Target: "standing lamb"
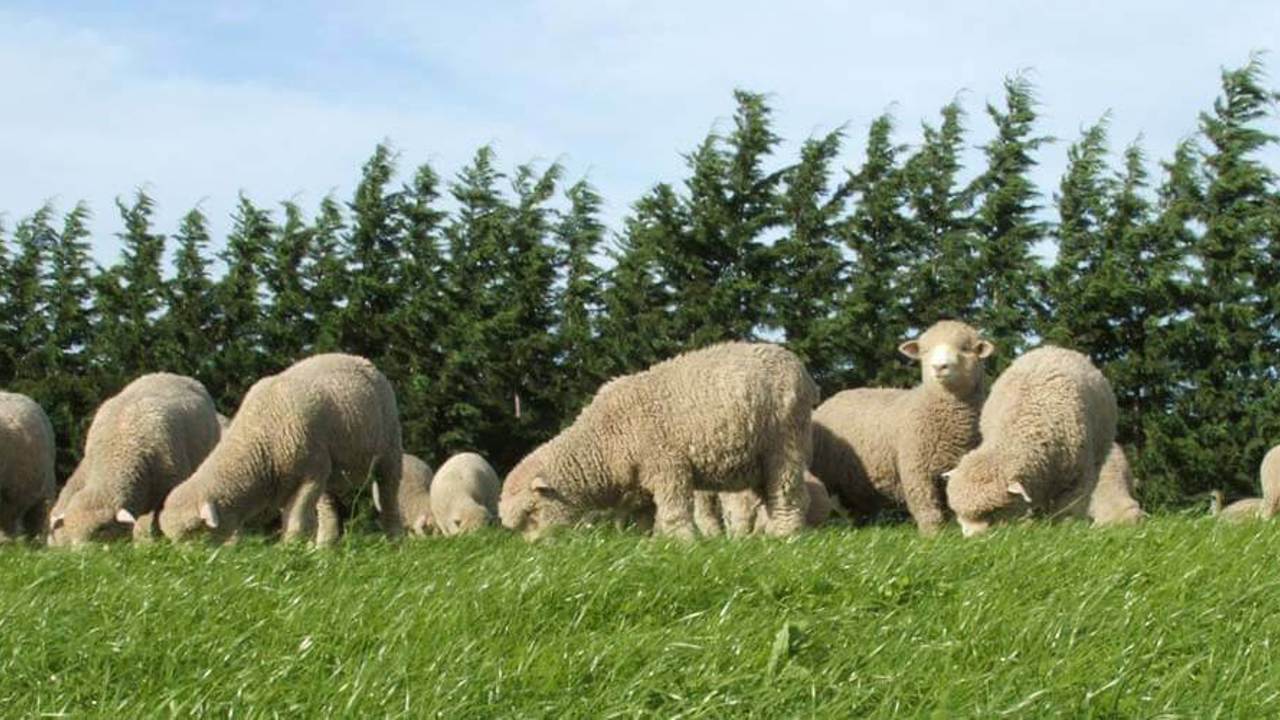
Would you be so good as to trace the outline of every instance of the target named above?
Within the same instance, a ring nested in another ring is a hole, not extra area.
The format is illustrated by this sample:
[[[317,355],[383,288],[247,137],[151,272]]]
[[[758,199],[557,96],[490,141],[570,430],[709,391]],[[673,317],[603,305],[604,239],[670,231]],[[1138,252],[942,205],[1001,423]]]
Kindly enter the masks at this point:
[[[176,540],[207,532],[222,540],[234,534],[245,522],[273,508],[282,511],[284,540],[315,538],[319,545],[336,541],[337,522],[320,522],[317,513],[330,513],[332,498],[322,499],[327,493],[344,494],[346,482],[363,480],[372,472],[375,478],[375,499],[384,531],[391,536],[399,535],[398,487],[402,469],[401,429],[394,393],[388,380],[366,359],[344,354],[321,354],[301,361],[279,374],[262,379],[250,388],[223,440],[188,480],[174,489],[166,500],[159,520],[163,535]]]
[[[1085,355],[1071,350],[1046,345],[1015,360],[993,385],[980,417],[982,444],[962,457],[955,469],[945,474],[947,499],[967,537],[986,531],[993,522],[1031,510],[1049,514],[1084,514],[1114,440],[1118,413],[1115,396],[1108,381]]]
[[[1263,502],[1261,513],[1264,518],[1270,518],[1280,512],[1280,445],[1270,449],[1264,457],[1260,467],[1260,478]]]
[[[920,361],[922,382],[912,389],[857,389],[840,392],[823,403],[813,414],[813,458],[811,470],[851,514],[862,517],[873,515],[883,506],[906,506],[922,534],[935,534],[946,522],[946,504],[939,477],[979,442],[978,421],[984,397],[984,361],[996,348],[968,324],[946,319],[933,325],[918,338],[901,343],[899,351],[909,359]]]
[[[398,502],[402,528],[414,536],[423,536],[435,533],[437,525],[432,515],[430,492],[433,478],[432,468],[425,462],[412,454],[404,454],[402,461],[402,474],[398,490]]]
[[[46,511],[57,491],[54,471],[55,455],[55,440],[51,423],[42,408],[28,396],[0,391],[0,542],[22,535],[38,539],[44,532]]]
[[[130,533],[139,518],[160,508],[168,491],[187,478],[217,443],[220,434],[214,403],[203,385],[189,377],[157,372],[139,377],[99,407],[87,434],[84,455],[50,519],[51,545],[74,545],[122,537]]]
[[[790,534],[802,528],[807,502],[803,479],[810,452],[810,417],[819,392],[798,357],[775,344],[721,343],[659,363],[647,370],[607,382],[569,428],[538,449],[538,474],[529,481],[527,491],[509,494],[500,508],[504,525],[534,537],[548,527],[575,523],[596,510],[632,504],[638,496],[653,498],[656,533],[691,538],[695,531],[693,514],[695,490],[730,491],[752,488],[767,499],[770,534]]]
[[[440,467],[431,482],[430,491],[431,514],[437,527],[444,535],[455,535],[477,530],[489,524],[497,517],[499,496],[501,490],[499,478],[490,464],[478,454],[468,452],[452,456]]]
[[[717,499],[725,531],[731,536],[741,536],[765,531],[768,517],[764,504],[756,493],[749,490],[727,493],[720,493]],[[827,488],[811,473],[805,472],[805,486],[809,501],[804,524],[808,527],[818,527],[825,523],[834,509]]]
[[[1114,443],[1102,467],[1097,484],[1089,499],[1087,514],[1099,526],[1135,524],[1143,520],[1144,514],[1137,500],[1133,498],[1136,482],[1123,449],[1118,443]]]

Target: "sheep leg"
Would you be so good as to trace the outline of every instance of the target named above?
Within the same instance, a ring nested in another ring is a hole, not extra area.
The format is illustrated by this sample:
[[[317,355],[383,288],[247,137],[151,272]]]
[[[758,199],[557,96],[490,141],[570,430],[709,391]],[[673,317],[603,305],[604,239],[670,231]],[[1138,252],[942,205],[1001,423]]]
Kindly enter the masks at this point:
[[[301,483],[284,509],[282,521],[282,539],[285,543],[300,540],[308,540],[315,537],[317,521],[316,508],[319,497],[324,493],[324,485],[314,480],[306,480]]]
[[[380,524],[388,537],[394,539],[400,537],[403,531],[398,503],[399,485],[402,472],[403,454],[398,450],[393,453],[389,453],[376,460],[373,469],[377,482],[377,488]]]
[[[695,538],[694,501],[695,493],[692,486],[692,475],[688,469],[673,465],[657,464],[642,470],[642,486],[651,490],[655,507],[654,526],[654,534],[673,536],[683,539],[691,539]]]
[[[804,481],[808,463],[809,449],[792,437],[784,441],[781,447],[764,458],[763,466],[765,479],[765,512],[768,518],[765,524],[765,532],[770,535],[779,536],[790,535],[803,529],[808,503],[808,494]],[[807,431],[800,437],[808,437]]]
[[[934,536],[947,524],[946,499],[942,494],[942,487],[928,470],[915,461],[902,457],[901,468],[902,497],[906,502],[906,508],[922,536]],[[922,456],[922,452],[913,447],[908,447],[903,455],[917,457]]]
[[[35,503],[23,514],[21,522],[23,532],[30,540],[37,540],[45,535],[47,528],[48,509],[47,502],[42,500]]]
[[[340,521],[335,502],[332,496],[328,492],[319,496],[315,507],[317,522],[316,545],[323,547],[330,546],[336,542],[340,533]]]
[[[712,537],[720,536],[725,532],[721,519],[721,504],[716,493],[709,491],[696,491],[694,498],[694,519],[696,527],[703,536]]]

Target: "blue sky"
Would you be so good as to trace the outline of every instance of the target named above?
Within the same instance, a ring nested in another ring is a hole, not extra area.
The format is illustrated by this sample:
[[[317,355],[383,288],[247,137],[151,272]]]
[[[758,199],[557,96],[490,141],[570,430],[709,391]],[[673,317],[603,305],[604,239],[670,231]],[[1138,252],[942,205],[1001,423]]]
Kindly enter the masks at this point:
[[[1273,50],[1280,35],[1280,2],[1247,0],[1220,5],[1183,1],[930,3],[581,1],[432,3],[367,0],[361,3],[241,2],[205,3],[0,1],[0,211],[8,227],[49,198],[63,211],[82,198],[95,210],[96,256],[109,263],[118,251],[114,198],[145,185],[159,203],[159,230],[172,233],[179,216],[198,202],[212,217],[219,242],[238,191],[267,206],[292,197],[310,209],[328,191],[348,197],[362,161],[384,138],[401,152],[402,171],[427,160],[451,177],[483,143],[493,143],[503,164],[563,162],[571,179],[588,176],[605,195],[613,225],[651,183],[683,177],[682,154],[729,118],[735,86],[771,94],[784,144],[779,162],[789,161],[804,138],[847,124],[846,165],[857,166],[867,125],[882,111],[895,114],[902,143],[917,142],[919,124],[956,96],[968,110],[972,145],[989,137],[983,104],[1000,101],[1003,77],[1025,69],[1039,88],[1044,132],[1063,139],[1041,152],[1040,187],[1050,194],[1064,166],[1067,144],[1109,109],[1115,149],[1141,136],[1153,164],[1194,131],[1197,113],[1212,106],[1222,66],[1240,66],[1252,50]]]

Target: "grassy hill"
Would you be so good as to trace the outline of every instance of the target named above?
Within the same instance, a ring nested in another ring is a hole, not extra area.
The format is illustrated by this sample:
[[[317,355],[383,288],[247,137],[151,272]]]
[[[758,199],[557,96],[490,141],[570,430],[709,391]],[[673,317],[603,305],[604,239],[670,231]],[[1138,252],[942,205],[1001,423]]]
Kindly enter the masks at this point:
[[[1206,518],[1159,517],[1140,528],[1100,531],[1074,524],[1018,526],[964,542],[955,529],[936,539],[920,539],[909,527],[831,528],[787,541],[759,539],[682,544],[609,531],[567,533],[534,546],[496,530],[472,537],[389,544],[375,537],[352,537],[330,552],[252,542],[225,548],[156,546],[57,551],[15,546],[0,547],[0,714],[138,717],[180,715],[406,717],[705,717],[1074,716],[1259,717],[1280,715],[1280,572],[1280,525],[1224,527]]]

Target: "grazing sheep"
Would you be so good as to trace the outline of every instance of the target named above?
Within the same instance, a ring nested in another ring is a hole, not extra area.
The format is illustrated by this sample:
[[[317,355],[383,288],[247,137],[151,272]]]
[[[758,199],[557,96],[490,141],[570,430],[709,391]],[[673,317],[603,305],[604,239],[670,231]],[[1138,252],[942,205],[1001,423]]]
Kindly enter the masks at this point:
[[[724,529],[731,536],[740,536],[762,532],[766,526],[768,517],[764,504],[754,491],[746,490],[729,493],[720,493],[717,499]],[[833,510],[831,498],[825,486],[811,473],[805,472],[805,486],[809,500],[805,521],[806,527],[817,527],[826,522]]]
[[[491,465],[480,455],[468,452],[455,455],[442,464],[431,481],[430,490],[431,515],[437,528],[445,535],[454,535],[470,532],[488,525],[497,517],[500,489],[500,480]]]
[[[54,472],[55,440],[51,423],[42,408],[28,396],[0,391],[0,542],[24,535],[37,539],[44,533],[46,512],[57,491]]]
[[[1139,504],[1132,494],[1137,486],[1123,448],[1114,442],[1100,471],[1096,487],[1089,497],[1087,515],[1099,526],[1132,524],[1140,522],[1145,516]]]
[[[344,494],[347,482],[375,474],[375,498],[384,531],[393,536],[399,535],[398,488],[402,464],[401,431],[394,393],[389,382],[368,360],[350,355],[323,354],[300,361],[279,374],[262,379],[250,388],[224,438],[193,474],[167,496],[159,521],[164,536],[181,540],[203,532],[225,540],[250,520],[275,508],[283,512],[283,536],[286,541],[314,537],[320,545],[335,540],[336,523],[326,518],[332,507],[332,498],[321,500],[327,493]]]
[[[1261,513],[1264,518],[1270,518],[1280,512],[1280,445],[1269,450],[1262,461],[1260,468],[1260,478],[1263,504]]]
[[[1114,440],[1117,420],[1117,404],[1109,382],[1084,354],[1065,349],[1047,346],[1031,351],[1014,361],[993,385],[980,417],[982,444],[962,457],[955,469],[945,474],[947,499],[967,537],[986,531],[993,522],[1031,510],[1051,515],[1084,514]]]
[[[72,545],[124,537],[134,530],[144,538],[151,524],[150,518],[141,529],[133,528],[138,518],[158,510],[169,490],[187,478],[217,443],[220,434],[213,402],[203,385],[189,377],[157,372],[139,377],[100,406],[88,430],[83,458],[50,517],[50,545]]]
[[[1223,506],[1223,493],[1219,490],[1211,491],[1210,514],[1221,521],[1232,524],[1236,524],[1263,519],[1264,502],[1263,498],[1246,498],[1235,501],[1229,505]]]
[[[437,527],[432,515],[431,502],[432,468],[425,462],[412,454],[404,454],[402,462],[402,474],[398,491],[399,508],[402,526],[406,532],[416,536],[435,534]]]
[[[807,501],[803,478],[810,452],[809,421],[819,392],[799,359],[789,351],[771,344],[725,343],[684,354],[604,385],[571,426],[537,450],[537,472],[524,492],[508,492],[500,508],[504,525],[534,537],[548,527],[579,522],[594,511],[631,507],[640,498],[652,498],[657,534],[693,537],[695,529],[694,500],[695,490],[729,491],[752,488],[767,498],[770,534],[790,534],[802,528]]]
[[[922,383],[911,389],[853,389],[836,394],[819,406],[813,415],[813,459],[809,468],[852,515],[869,517],[885,506],[905,506],[922,534],[935,534],[946,523],[946,504],[939,477],[979,442],[978,421],[984,394],[984,361],[996,348],[968,324],[943,319],[917,338],[900,344],[900,353],[920,362]]]

